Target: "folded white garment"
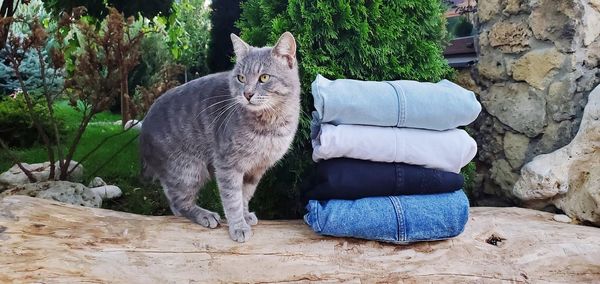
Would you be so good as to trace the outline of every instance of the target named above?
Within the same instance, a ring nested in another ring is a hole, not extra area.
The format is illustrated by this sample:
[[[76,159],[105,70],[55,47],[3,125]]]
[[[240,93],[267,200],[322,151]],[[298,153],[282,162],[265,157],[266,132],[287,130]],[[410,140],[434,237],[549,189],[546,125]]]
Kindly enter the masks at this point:
[[[406,128],[384,127],[353,125],[340,125],[322,124],[317,133],[313,133],[313,159],[316,163],[321,160],[343,157],[381,162],[399,162],[457,173],[474,158],[477,150],[476,142],[464,130],[456,129],[441,131]]]

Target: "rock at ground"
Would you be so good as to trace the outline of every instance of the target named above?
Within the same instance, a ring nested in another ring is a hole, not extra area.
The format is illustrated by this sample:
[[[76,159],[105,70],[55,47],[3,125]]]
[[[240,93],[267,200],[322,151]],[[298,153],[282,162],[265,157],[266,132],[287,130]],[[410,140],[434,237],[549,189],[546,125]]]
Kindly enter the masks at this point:
[[[558,214],[553,216],[553,220],[558,221],[556,222],[567,223],[571,223],[572,221],[572,219],[566,215],[562,214]]]
[[[248,243],[240,244],[230,240],[226,227],[208,229],[192,223],[183,217],[165,216],[144,216],[93,208],[75,207],[50,201],[19,196],[0,199],[0,282],[26,281],[30,282],[159,283],[274,283],[289,282],[400,283],[505,283],[592,283],[600,278],[600,228],[553,222],[553,214],[522,208],[471,208],[470,217],[464,232],[455,239],[406,245],[395,245],[363,240],[319,236],[299,220],[293,221],[264,221],[253,227],[254,234]]]
[[[1,174],[0,175],[0,186],[8,187],[11,185],[17,185],[29,183],[29,180],[23,171],[15,164],[7,171]],[[23,167],[29,170],[38,182],[48,181],[50,174],[50,162],[43,162],[45,163],[30,164],[22,163]],[[79,164],[69,177],[69,180],[77,182],[82,180],[83,176],[83,166]],[[58,179],[60,175],[60,169],[58,161],[55,164],[55,179]],[[77,164],[78,162],[72,160],[69,165],[69,170],[73,169]]]
[[[107,185],[107,184],[103,179],[99,177],[96,177],[89,183],[88,187],[92,188],[97,187],[99,187]]]
[[[574,139],[567,145],[551,153],[537,156],[522,168],[520,178],[513,189],[514,195],[524,201],[526,206],[537,207],[543,207],[549,205],[553,205],[561,209],[570,217],[581,221],[585,221],[600,226],[600,85],[590,93],[579,130]]]
[[[112,185],[104,185],[106,186],[93,187],[89,189],[99,195],[102,199],[111,199],[120,197],[122,194],[122,192],[120,188],[116,186]]]
[[[46,182],[22,184],[9,189],[1,193],[0,194],[0,198],[15,195],[22,195],[39,198],[53,200],[70,204],[91,207],[100,207],[102,203],[100,195],[81,184],[64,181],[46,181]]]
[[[140,130],[142,126],[142,121],[134,120],[130,120],[128,121],[127,121],[124,127],[124,129],[129,129],[131,128]]]

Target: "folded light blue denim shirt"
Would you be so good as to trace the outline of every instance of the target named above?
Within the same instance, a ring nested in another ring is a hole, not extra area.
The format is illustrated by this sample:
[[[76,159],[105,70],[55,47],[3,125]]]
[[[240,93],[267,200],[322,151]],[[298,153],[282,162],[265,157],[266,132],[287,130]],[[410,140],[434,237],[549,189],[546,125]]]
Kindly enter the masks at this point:
[[[469,202],[462,189],[451,193],[423,195],[410,195],[379,197],[372,197],[355,200],[333,200],[323,201],[309,200],[307,207],[308,212],[304,217],[304,221],[318,234],[342,237],[352,237],[401,244],[405,244],[413,242],[440,240],[455,237],[462,233],[467,222],[469,214]]]
[[[418,128],[434,130],[446,130],[470,124],[477,118],[482,109],[473,92],[465,89],[447,80],[443,80],[437,83],[431,83],[406,80],[378,82],[374,81],[363,81],[347,79],[329,80],[318,74],[316,78],[312,83],[312,92],[317,119],[312,123],[349,124],[380,126]]]

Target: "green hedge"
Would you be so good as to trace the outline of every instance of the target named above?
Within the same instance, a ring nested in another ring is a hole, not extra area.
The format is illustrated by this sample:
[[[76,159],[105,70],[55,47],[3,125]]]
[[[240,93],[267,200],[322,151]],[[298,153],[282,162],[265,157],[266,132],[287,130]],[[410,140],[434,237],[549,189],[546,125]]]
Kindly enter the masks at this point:
[[[19,95],[15,99],[8,96],[0,97],[0,136],[9,147],[14,147],[21,148],[30,147],[36,143],[43,144],[43,141],[36,128],[31,115],[24,99],[23,95]],[[55,137],[47,107],[42,99],[35,100],[34,108],[35,114],[38,118],[44,130],[51,140],[51,142],[55,142]],[[59,135],[63,135],[65,132],[64,122],[58,117],[56,120]]]
[[[302,204],[298,201],[300,182],[307,179],[307,169],[311,168],[309,133],[309,115],[313,108],[309,85],[318,73],[330,79],[347,78],[366,80],[394,80],[405,79],[425,81],[437,81],[450,75],[452,71],[442,56],[443,45],[446,38],[444,13],[445,9],[440,0],[359,1],[343,0],[318,0],[314,1],[296,0],[283,1],[271,0],[249,0],[242,3],[242,15],[237,24],[241,31],[241,37],[253,46],[272,45],[284,31],[290,31],[296,37],[302,89],[303,119],[292,150],[262,181],[256,197],[251,205],[262,218],[298,218],[302,212]]]

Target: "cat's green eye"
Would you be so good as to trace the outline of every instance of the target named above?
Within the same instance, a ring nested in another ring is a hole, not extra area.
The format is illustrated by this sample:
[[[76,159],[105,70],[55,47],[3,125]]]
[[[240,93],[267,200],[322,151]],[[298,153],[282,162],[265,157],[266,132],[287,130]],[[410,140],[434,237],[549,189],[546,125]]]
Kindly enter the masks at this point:
[[[237,78],[239,82],[244,83],[246,82],[246,79],[244,75],[237,75]]]
[[[259,81],[262,83],[264,83],[268,81],[270,77],[268,74],[264,74],[259,77]]]

